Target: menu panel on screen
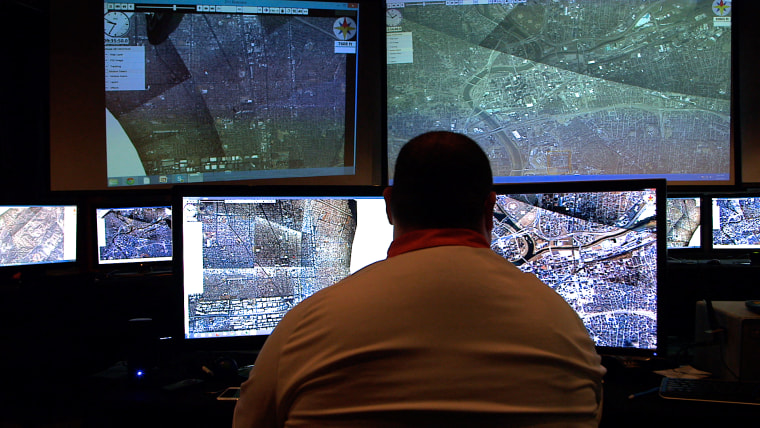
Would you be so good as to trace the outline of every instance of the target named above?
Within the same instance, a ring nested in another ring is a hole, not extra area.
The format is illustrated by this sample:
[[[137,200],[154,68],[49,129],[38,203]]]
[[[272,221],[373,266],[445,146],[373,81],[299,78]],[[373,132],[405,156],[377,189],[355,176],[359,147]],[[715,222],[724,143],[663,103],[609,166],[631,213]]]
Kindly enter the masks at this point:
[[[2,205],[0,209],[0,267],[13,266],[57,264],[77,261],[77,205]]]
[[[725,185],[734,183],[734,160],[732,130],[732,3],[707,0],[620,1],[494,0],[483,1],[453,0],[435,2],[416,0],[387,0],[386,5],[387,45],[387,116],[389,177],[400,147],[411,138],[429,130],[450,130],[464,133],[476,140],[489,155],[497,182],[540,182],[645,178],[666,178],[669,185]]]
[[[181,271],[184,301],[184,337],[188,339],[227,338],[268,335],[288,310],[312,294],[344,278],[353,272],[384,257],[392,239],[392,228],[387,220],[383,198],[379,193],[361,196],[328,192],[323,195],[305,195],[282,190],[262,196],[211,195],[200,193],[180,197],[182,208],[178,233],[181,237],[182,257]]]
[[[663,220],[664,198],[664,182],[616,181],[596,183],[576,183],[571,186],[546,185],[537,190],[535,185],[518,187],[509,185],[497,188],[492,248],[523,271],[532,273],[562,296],[575,309],[598,347],[624,353],[656,353],[660,349],[658,306],[658,291],[663,272],[665,254]]]

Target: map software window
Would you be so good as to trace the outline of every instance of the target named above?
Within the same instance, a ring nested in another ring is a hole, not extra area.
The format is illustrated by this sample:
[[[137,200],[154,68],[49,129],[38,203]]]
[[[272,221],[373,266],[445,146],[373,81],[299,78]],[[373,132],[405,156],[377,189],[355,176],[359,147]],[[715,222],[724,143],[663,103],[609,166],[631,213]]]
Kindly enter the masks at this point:
[[[142,3],[104,3],[104,62],[108,183],[109,187],[295,177],[350,175],[355,173],[356,76],[359,22],[359,4],[341,2],[244,0],[232,6],[204,0],[193,0],[179,4],[161,0]]]

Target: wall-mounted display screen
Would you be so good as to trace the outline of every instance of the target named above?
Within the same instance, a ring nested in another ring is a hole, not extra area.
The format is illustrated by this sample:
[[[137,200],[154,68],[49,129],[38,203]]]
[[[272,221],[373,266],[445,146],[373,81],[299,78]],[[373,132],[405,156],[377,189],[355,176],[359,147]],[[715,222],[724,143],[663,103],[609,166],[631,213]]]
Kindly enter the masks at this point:
[[[379,23],[382,6],[368,1],[344,2],[316,0],[244,0],[231,3],[208,0],[190,0],[180,3],[164,0],[118,3],[88,1],[90,10],[82,11],[82,6],[51,5],[53,39],[51,45],[51,186],[53,190],[80,190],[145,186],[158,187],[189,183],[302,179],[349,180],[363,184],[375,184],[381,174],[379,155],[382,132],[376,101],[382,96],[376,84],[383,55],[362,54],[363,49],[372,49],[382,37],[379,31],[372,29],[372,22]],[[88,152],[87,169],[71,171],[82,151]]]
[[[454,1],[388,0],[386,4],[387,48],[387,113],[389,177],[400,147],[413,136],[432,130],[450,130],[464,133],[475,139],[490,156],[496,182],[537,182],[644,178],[666,178],[669,185],[722,185],[734,183],[734,166],[732,106],[732,3],[708,0],[618,1],[495,0],[483,1]]]

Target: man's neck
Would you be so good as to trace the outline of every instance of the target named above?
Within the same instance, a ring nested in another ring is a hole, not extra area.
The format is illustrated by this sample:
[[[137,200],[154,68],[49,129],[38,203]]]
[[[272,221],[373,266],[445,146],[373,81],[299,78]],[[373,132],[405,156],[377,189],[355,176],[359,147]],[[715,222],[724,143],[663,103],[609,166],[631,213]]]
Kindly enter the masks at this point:
[[[490,239],[485,239],[485,237],[479,233],[470,229],[448,228],[441,229],[416,229],[400,236],[393,241],[388,251],[388,257],[392,257],[412,251],[428,248],[446,246],[464,246],[478,248],[490,248]]]

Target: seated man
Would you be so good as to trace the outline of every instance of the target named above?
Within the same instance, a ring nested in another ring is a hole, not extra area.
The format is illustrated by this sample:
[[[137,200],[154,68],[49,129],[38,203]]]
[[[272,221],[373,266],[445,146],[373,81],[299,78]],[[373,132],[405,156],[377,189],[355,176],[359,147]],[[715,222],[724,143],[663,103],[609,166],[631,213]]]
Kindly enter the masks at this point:
[[[234,427],[516,426],[589,427],[599,425],[604,367],[580,318],[558,294],[531,274],[524,273],[489,249],[494,201],[490,162],[479,146],[467,136],[448,132],[432,132],[414,138],[403,147],[397,159],[393,186],[385,189],[386,210],[395,233],[386,259],[366,267],[334,285],[319,291],[287,313],[265,344],[243,389],[234,414]]]

